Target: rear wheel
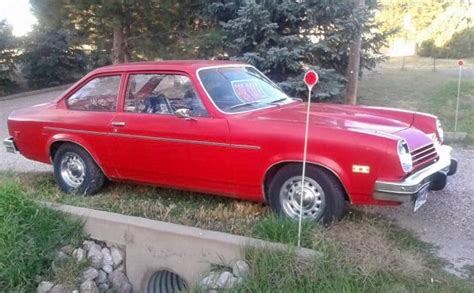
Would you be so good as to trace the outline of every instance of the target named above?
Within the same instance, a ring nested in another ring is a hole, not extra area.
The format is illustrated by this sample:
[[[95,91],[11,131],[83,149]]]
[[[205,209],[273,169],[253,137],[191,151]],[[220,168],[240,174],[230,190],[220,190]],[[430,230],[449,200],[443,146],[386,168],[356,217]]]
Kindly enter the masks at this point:
[[[331,174],[325,170],[319,167],[311,165],[307,165],[304,183],[304,188],[301,188],[301,164],[290,164],[279,170],[273,177],[270,183],[268,200],[269,204],[273,211],[280,215],[294,219],[298,219],[301,211],[300,202],[302,197],[302,205],[303,219],[318,221],[324,223],[328,223],[339,220],[343,216],[345,202],[344,197],[344,191],[338,180]]]
[[[89,154],[81,147],[77,145],[69,143],[65,143],[60,146],[56,152],[53,159],[54,171],[55,178],[59,186],[64,192],[80,194],[93,194],[99,191],[105,183],[105,176]]]

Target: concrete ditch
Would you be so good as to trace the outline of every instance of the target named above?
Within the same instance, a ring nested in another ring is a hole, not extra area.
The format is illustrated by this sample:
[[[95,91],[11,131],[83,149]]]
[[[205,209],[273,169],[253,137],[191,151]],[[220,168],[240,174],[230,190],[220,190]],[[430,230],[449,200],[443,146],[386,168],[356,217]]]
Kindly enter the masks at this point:
[[[230,265],[237,260],[244,259],[242,247],[246,246],[259,247],[272,250],[287,250],[288,246],[256,239],[197,228],[108,212],[72,206],[52,204],[47,204],[48,206],[84,220],[84,228],[91,238],[112,245],[122,247],[125,252],[125,271],[133,287],[133,292],[146,292],[150,280],[156,279],[156,276],[164,273],[177,276],[183,280],[187,288],[194,288],[200,281],[213,267]],[[296,250],[297,256],[306,258],[318,257],[320,252],[301,248]]]

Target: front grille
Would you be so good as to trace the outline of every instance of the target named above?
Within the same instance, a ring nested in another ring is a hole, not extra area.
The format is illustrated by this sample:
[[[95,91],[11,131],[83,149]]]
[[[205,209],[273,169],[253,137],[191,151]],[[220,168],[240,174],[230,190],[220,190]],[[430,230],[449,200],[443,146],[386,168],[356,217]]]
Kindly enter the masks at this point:
[[[429,144],[411,151],[411,153],[413,164],[413,170],[416,170],[424,167],[438,160],[439,156],[433,143],[432,143],[430,144]]]

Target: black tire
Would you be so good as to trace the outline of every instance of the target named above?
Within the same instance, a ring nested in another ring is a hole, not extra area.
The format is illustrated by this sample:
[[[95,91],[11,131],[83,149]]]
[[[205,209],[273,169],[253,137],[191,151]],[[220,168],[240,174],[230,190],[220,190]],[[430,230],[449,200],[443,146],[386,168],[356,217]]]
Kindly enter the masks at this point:
[[[328,171],[320,167],[308,164],[306,167],[306,173],[305,177],[314,180],[322,189],[324,193],[324,208],[322,208],[317,217],[313,218],[308,216],[308,219],[320,222],[324,224],[328,224],[340,220],[344,214],[345,200],[345,193],[338,179]],[[295,214],[290,214],[285,210],[280,194],[280,192],[283,186],[290,178],[301,177],[302,169],[302,164],[290,164],[281,168],[271,179],[269,187],[268,202],[271,209],[278,215],[288,217],[295,219]]]
[[[54,155],[53,162],[55,179],[61,190],[67,193],[90,195],[97,193],[104,185],[106,178],[101,170],[89,154],[81,147],[75,144],[69,143],[63,143],[58,149]],[[61,165],[66,158],[72,155],[76,155],[82,167],[83,173],[82,180],[78,180],[74,186],[68,183],[67,175],[62,175]]]

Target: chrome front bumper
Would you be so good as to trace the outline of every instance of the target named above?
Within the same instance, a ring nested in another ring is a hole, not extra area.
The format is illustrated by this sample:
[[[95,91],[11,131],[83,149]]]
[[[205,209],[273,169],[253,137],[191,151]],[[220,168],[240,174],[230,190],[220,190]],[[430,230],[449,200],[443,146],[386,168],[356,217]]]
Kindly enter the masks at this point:
[[[402,181],[395,182],[385,181],[376,181],[373,196],[374,199],[402,202],[408,202],[416,199],[418,192],[428,185],[430,190],[439,190],[444,188],[447,176],[456,174],[457,164],[456,160],[452,159],[450,155],[452,148],[448,146],[441,146],[438,151],[439,155],[438,161],[429,166],[424,168],[409,176]]]
[[[13,153],[17,153],[18,151],[15,144],[13,140],[13,137],[6,137],[8,138],[4,139],[3,143],[5,147],[7,152]]]

